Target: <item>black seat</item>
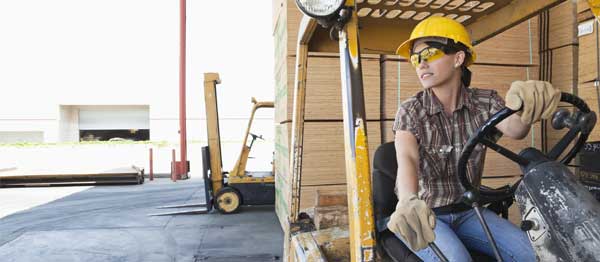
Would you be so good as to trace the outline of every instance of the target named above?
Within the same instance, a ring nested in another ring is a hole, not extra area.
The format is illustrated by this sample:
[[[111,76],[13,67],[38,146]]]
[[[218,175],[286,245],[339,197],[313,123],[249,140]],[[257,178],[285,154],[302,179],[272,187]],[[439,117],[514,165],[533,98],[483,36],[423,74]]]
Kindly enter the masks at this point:
[[[398,200],[394,190],[397,170],[397,166],[395,146],[393,142],[388,142],[379,146],[374,155],[372,181],[375,219],[378,221],[390,216],[394,211]],[[377,237],[379,252],[383,255],[384,259],[395,261],[410,262],[422,261],[401,241],[389,230],[385,229],[380,232],[378,231]],[[488,208],[504,216],[508,215],[508,208],[512,203],[512,199],[489,204]],[[474,251],[470,251],[471,255],[475,261],[495,261],[494,259]]]
[[[397,168],[396,154],[393,141],[379,146],[374,155],[373,162],[373,172],[372,176],[373,186],[373,195],[375,219],[378,221],[390,216],[395,210],[398,199],[394,192]],[[377,238],[378,244],[384,256],[393,261],[416,262],[422,260],[412,253],[409,248],[392,233],[388,229],[378,232]]]

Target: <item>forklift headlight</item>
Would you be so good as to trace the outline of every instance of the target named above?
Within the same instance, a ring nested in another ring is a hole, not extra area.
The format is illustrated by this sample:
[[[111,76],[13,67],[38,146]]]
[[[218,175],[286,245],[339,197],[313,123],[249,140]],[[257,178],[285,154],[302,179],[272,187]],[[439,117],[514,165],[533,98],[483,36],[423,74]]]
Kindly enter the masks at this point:
[[[296,4],[303,13],[309,16],[317,19],[322,18],[327,18],[334,15],[341,9],[345,2],[345,0],[296,0]]]

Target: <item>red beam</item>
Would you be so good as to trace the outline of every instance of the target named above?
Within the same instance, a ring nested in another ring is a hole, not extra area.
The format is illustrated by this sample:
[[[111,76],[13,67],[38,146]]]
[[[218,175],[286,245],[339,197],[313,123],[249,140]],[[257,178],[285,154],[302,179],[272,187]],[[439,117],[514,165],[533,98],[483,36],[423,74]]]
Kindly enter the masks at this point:
[[[149,177],[150,181],[152,181],[154,180],[153,167],[153,150],[151,147],[149,150]]]
[[[184,178],[188,178],[187,151],[186,108],[186,0],[180,0],[180,47],[179,82],[179,109],[180,117],[179,115],[180,135],[180,150],[181,160],[175,170],[178,179]]]

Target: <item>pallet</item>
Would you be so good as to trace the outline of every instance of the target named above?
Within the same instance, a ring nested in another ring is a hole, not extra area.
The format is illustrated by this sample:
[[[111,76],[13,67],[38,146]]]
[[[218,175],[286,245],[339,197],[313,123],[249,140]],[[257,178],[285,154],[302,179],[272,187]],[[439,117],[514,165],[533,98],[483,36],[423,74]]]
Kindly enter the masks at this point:
[[[87,185],[91,184],[95,185],[136,184],[142,184],[144,181],[144,170],[135,166],[119,168],[105,170],[70,170],[66,171],[48,170],[27,170],[13,169],[0,171],[0,187],[16,187],[39,186],[70,185]]]

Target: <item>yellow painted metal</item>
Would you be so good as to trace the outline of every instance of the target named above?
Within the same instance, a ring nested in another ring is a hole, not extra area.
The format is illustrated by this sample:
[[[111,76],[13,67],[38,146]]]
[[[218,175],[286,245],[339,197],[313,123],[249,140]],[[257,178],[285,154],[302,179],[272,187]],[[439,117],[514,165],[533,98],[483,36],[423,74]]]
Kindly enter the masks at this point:
[[[321,250],[317,242],[311,232],[306,232],[304,233],[300,233],[293,236],[291,242],[293,243],[291,244],[293,251],[293,260],[297,262],[326,262],[327,260],[324,254]]]
[[[308,51],[308,44],[314,31],[317,27],[317,23],[314,19],[304,16],[301,22],[298,37],[296,56],[295,78],[293,104],[292,123],[292,129],[290,145],[290,169],[292,172],[290,181],[291,185],[288,195],[288,199],[290,199],[289,222],[294,224],[298,219],[300,203],[300,193],[302,157],[304,122],[306,78],[307,71]]]
[[[411,32],[418,22],[429,16],[448,16],[462,22],[471,33],[473,44],[477,44],[496,35],[529,18],[536,15],[543,10],[565,1],[563,0],[519,0],[457,1],[427,1],[382,0],[372,1],[362,0],[357,2],[357,12],[359,16],[361,43],[361,54],[393,54],[398,46],[403,42],[408,39]],[[320,52],[337,52],[338,48],[335,42],[330,40],[328,29],[317,28],[309,45],[309,51]]]
[[[371,180],[367,138],[366,130],[364,100],[360,59],[360,50],[358,26],[358,18],[356,9],[352,9],[352,17],[340,32],[339,49],[340,54],[342,85],[343,103],[346,179],[347,183],[350,241],[350,253],[352,261],[375,261],[375,230],[372,195],[371,190]],[[351,0],[346,0],[346,6],[354,7],[355,3]]]
[[[592,12],[596,18],[600,20],[600,0],[587,0],[588,5],[589,5]]]
[[[249,154],[251,149],[251,145],[252,141],[248,141],[248,138],[255,114],[256,111],[261,108],[274,108],[274,102],[258,102],[253,96],[252,101],[253,105],[251,113],[247,127],[245,133],[243,141],[246,141],[243,145],[239,156],[237,161],[232,170],[229,174],[229,179],[236,177],[245,177],[246,167],[247,162]]]
[[[221,145],[219,128],[218,117],[217,97],[216,90],[216,85],[221,83],[218,73],[204,73],[204,88],[205,104],[207,120],[207,131],[210,160],[211,179],[213,192],[218,192],[223,186],[222,164],[221,153]]]
[[[252,183],[274,183],[274,176],[262,177],[254,177],[244,176],[242,177],[229,177],[228,180],[228,184],[233,185],[233,184]]]
[[[238,195],[234,192],[229,191],[231,192],[227,192],[220,194],[216,200],[217,201],[217,205],[226,213],[231,213],[237,209],[239,207],[240,203],[240,199]]]
[[[371,183],[369,156],[367,138],[364,121],[360,121],[356,128],[355,147],[355,166],[356,172],[353,177],[348,177],[348,192],[352,193],[348,195],[349,211],[353,215],[349,217],[349,223],[352,227],[350,234],[351,248],[353,248],[356,254],[360,254],[360,257],[353,256],[353,261],[373,261],[375,256],[375,229]],[[351,173],[347,172],[347,177]]]

